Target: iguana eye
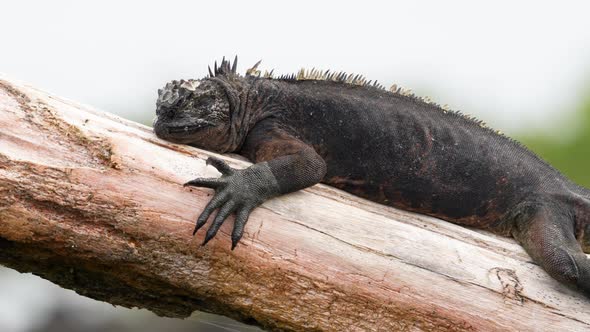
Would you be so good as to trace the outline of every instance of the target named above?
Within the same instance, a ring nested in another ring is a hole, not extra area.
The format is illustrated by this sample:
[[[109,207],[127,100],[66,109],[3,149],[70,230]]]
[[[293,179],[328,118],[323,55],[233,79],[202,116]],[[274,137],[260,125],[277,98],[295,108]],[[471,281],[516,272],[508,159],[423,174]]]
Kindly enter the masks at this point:
[[[211,96],[202,96],[202,97],[195,101],[195,107],[200,108],[206,108],[212,104],[215,100],[216,99]]]

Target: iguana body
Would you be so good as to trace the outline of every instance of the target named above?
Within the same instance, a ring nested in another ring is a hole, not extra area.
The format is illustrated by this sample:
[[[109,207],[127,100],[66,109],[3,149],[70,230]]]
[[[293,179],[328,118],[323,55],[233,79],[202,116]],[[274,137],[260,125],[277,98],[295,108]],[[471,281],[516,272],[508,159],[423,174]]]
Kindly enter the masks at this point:
[[[366,84],[362,78],[340,74],[332,75],[314,71],[276,79],[253,75],[241,76],[225,60],[207,79],[170,82],[159,94],[155,133],[162,138],[220,152],[236,152],[256,163],[246,170],[233,170],[216,158],[210,160],[224,175],[218,179],[196,179],[186,184],[214,188],[217,193],[197,221],[196,233],[215,209],[219,211],[207,233],[205,243],[213,237],[225,219],[233,212],[237,215],[232,238],[233,248],[238,243],[250,211],[269,198],[304,188],[322,182],[376,202],[437,217],[455,223],[484,229],[516,238],[536,262],[558,280],[578,287],[590,295],[590,264],[581,247],[590,251],[590,191],[574,184],[534,154],[516,142],[485,127],[482,123],[400,91],[387,91],[378,86]]]

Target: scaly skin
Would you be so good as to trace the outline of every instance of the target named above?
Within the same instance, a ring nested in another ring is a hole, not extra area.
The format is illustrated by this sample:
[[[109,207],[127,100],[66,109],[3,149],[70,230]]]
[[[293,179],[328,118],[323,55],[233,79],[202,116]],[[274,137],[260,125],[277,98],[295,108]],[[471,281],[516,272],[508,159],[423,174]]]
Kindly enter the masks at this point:
[[[202,80],[174,81],[159,92],[154,130],[159,137],[175,142],[188,144],[218,152],[236,152],[256,163],[245,170],[233,170],[221,160],[209,160],[223,175],[218,179],[196,179],[186,184],[214,188],[217,192],[197,221],[195,232],[204,225],[214,210],[220,209],[205,237],[205,243],[212,239],[229,214],[236,213],[232,242],[232,250],[240,240],[250,211],[268,199],[322,182],[376,202],[437,217],[458,224],[485,229],[507,236],[513,236],[539,265],[555,278],[590,295],[590,264],[583,251],[590,252],[590,191],[576,185],[520,144],[485,127],[482,123],[399,91],[389,92],[375,86],[349,84],[341,81],[363,83],[350,77],[318,75],[324,79],[286,78],[276,79],[237,75],[235,66],[224,60],[219,68]]]

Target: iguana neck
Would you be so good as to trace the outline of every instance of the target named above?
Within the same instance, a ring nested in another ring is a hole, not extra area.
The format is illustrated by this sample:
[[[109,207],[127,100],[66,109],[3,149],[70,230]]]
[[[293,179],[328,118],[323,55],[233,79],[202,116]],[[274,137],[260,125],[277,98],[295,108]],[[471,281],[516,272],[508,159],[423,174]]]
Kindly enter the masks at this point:
[[[250,128],[252,121],[252,112],[249,112],[247,106],[247,96],[250,89],[250,84],[242,78],[235,77],[227,78],[223,77],[214,77],[208,78],[221,86],[225,92],[230,106],[230,124],[228,127],[227,140],[221,149],[224,152],[233,152],[239,150],[243,144],[249,131],[243,128]]]

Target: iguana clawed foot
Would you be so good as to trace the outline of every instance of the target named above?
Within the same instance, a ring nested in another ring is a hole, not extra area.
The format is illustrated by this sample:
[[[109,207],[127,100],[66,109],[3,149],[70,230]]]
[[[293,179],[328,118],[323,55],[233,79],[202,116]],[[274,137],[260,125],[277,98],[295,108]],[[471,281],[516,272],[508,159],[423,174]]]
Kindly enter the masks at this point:
[[[205,163],[216,168],[223,175],[219,178],[197,178],[184,184],[186,186],[207,187],[215,190],[215,194],[197,219],[193,235],[206,223],[213,211],[219,209],[211,225],[208,229],[203,244],[204,245],[214,237],[225,220],[234,212],[236,216],[231,238],[233,251],[243,234],[244,228],[251,211],[266,200],[278,194],[278,189],[274,177],[265,163],[253,165],[245,169],[235,169],[226,164],[223,160],[210,156]]]

